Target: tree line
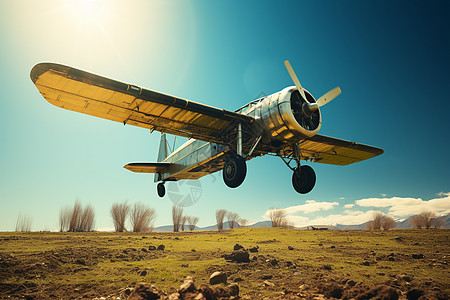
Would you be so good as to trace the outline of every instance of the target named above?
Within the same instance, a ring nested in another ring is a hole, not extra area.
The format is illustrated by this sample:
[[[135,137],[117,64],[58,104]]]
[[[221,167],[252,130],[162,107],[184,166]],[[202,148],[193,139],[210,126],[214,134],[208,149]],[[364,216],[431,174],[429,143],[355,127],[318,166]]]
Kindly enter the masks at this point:
[[[153,224],[157,215],[155,209],[149,207],[141,203],[136,203],[132,206],[127,201],[120,203],[115,203],[111,206],[110,213],[113,223],[115,232],[147,232],[153,230]],[[95,220],[95,212],[91,205],[82,206],[77,199],[72,207],[61,208],[59,214],[59,232],[88,232],[94,230]],[[187,228],[191,231],[195,230],[196,226],[199,221],[199,217],[184,215],[184,207],[175,205],[172,208],[172,214],[173,232],[185,231]],[[230,229],[237,227],[247,227],[248,221],[240,217],[239,214],[224,209],[220,209],[215,211],[217,230],[221,231],[224,230],[224,224],[227,222]],[[438,218],[434,212],[429,211],[425,211],[408,219],[409,223],[415,228],[441,228],[445,222],[445,218]],[[397,227],[397,223],[394,218],[379,211],[374,211],[370,220],[366,224],[367,229],[372,230],[389,230]],[[272,227],[295,228],[293,224],[288,220],[286,210],[272,208],[268,211]],[[30,232],[32,222],[30,217],[19,215],[16,223],[15,232]],[[130,227],[126,229],[127,219]]]
[[[434,212],[429,211],[425,211],[408,219],[408,222],[416,229],[424,228],[429,229],[433,227],[436,228],[441,228],[445,222],[444,218],[438,218]],[[388,230],[397,227],[397,223],[394,218],[383,213],[379,211],[375,211],[372,215],[371,220],[367,224],[367,229],[372,230]]]

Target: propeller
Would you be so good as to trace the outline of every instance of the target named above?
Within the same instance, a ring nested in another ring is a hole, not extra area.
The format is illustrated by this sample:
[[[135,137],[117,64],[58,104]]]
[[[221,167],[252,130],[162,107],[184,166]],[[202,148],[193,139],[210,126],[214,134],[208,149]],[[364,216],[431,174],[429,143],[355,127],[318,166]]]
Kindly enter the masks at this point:
[[[320,107],[330,102],[340,94],[341,92],[340,88],[338,87],[328,92],[324,95],[320,97],[316,103],[310,103],[306,97],[306,95],[293,69],[288,60],[287,59],[284,63],[292,79],[300,94],[306,102],[308,105],[307,104],[307,109],[312,112],[316,110]]]
[[[294,83],[304,100],[309,104],[311,103],[307,100],[304,90],[301,85],[293,69],[288,60],[287,59],[284,63]]]
[[[302,124],[302,127],[306,127],[309,129],[317,127],[317,123],[319,122],[319,116],[317,110],[322,106],[330,102],[340,94],[341,92],[340,88],[338,87],[328,92],[322,96],[314,103],[312,103],[307,99],[305,91],[301,85],[299,80],[296,75],[291,65],[287,59],[284,63],[299,93],[297,97],[299,96],[304,99],[298,99],[291,103],[294,115],[298,121]]]
[[[328,92],[319,98],[317,101],[318,106],[320,107],[330,102],[339,95],[341,94],[341,89],[338,87],[336,87],[336,88]]]

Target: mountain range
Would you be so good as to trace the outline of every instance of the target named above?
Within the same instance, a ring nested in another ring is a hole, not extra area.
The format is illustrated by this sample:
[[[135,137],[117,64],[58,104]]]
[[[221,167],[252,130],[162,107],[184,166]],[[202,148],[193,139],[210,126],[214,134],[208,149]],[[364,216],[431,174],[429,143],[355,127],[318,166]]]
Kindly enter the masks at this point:
[[[330,225],[310,224],[317,228],[327,228],[330,230],[362,230],[367,229],[367,222],[361,224],[355,225],[346,225],[342,224]],[[409,221],[414,217],[412,216],[402,221],[398,221],[397,224],[396,229],[409,229],[414,227]],[[261,221],[248,226],[246,227],[272,227],[271,221]],[[165,225],[154,228],[153,231],[162,232],[173,231],[173,225]],[[450,214],[448,214],[438,218],[438,220],[442,219],[444,220],[443,224],[441,228],[450,228]],[[195,230],[217,230],[217,225],[211,225],[204,227],[195,227]],[[223,229],[230,229],[228,222],[224,222]],[[310,226],[303,227],[297,228],[295,229],[303,230],[310,229]],[[185,231],[189,231],[187,224],[185,227]],[[234,228],[240,227],[236,222]]]

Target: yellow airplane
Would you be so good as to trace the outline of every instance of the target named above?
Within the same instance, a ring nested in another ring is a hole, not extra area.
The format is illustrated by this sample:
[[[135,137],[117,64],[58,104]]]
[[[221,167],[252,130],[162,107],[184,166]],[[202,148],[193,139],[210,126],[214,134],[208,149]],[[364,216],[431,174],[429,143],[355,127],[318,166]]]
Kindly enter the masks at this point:
[[[265,154],[279,156],[293,172],[292,181],[293,187],[298,193],[305,194],[312,190],[316,181],[315,171],[309,166],[300,164],[300,160],[337,165],[347,165],[371,158],[384,153],[382,149],[318,134],[322,121],[320,107],[330,102],[341,93],[339,86],[316,100],[307,90],[302,87],[289,62],[285,60],[285,65],[295,85],[288,87],[277,93],[254,100],[233,112],[217,108],[117,81],[67,66],[53,63],[40,63],[33,67],[29,76],[44,98],[53,105],[69,110],[148,129],[152,132],[156,130],[162,133],[157,163],[129,163],[123,167],[129,170],[140,173],[155,173],[155,182],[159,182],[156,190],[161,198],[165,195],[165,182],[186,179],[197,179],[209,174],[222,170],[225,184],[232,188],[239,187],[246,177],[246,161]],[[186,137],[191,139],[169,155],[165,133]]]

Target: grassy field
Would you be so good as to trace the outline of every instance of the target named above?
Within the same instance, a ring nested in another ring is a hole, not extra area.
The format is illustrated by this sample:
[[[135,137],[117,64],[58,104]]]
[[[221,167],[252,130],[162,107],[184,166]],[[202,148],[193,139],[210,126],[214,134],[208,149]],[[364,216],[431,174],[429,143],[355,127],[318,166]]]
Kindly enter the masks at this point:
[[[124,289],[142,281],[154,284],[168,293],[176,291],[186,276],[193,276],[196,284],[209,283],[209,276],[216,271],[226,272],[229,282],[238,282],[240,289],[240,296],[245,299],[273,299],[298,296],[306,298],[327,297],[327,288],[333,286],[343,290],[368,289],[375,285],[383,284],[396,289],[403,299],[410,290],[417,290],[431,298],[447,298],[450,288],[450,278],[448,268],[450,244],[450,230],[343,231],[304,231],[275,228],[243,228],[218,232],[214,231],[170,233],[0,233],[0,298],[31,296],[37,298],[75,298],[118,297]],[[251,263],[229,263],[221,256],[231,253],[236,242],[248,249],[257,245],[258,252],[250,254]],[[151,246],[164,245],[165,250],[150,250]]]

